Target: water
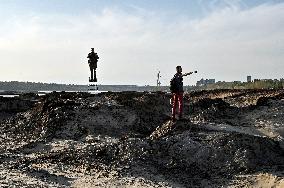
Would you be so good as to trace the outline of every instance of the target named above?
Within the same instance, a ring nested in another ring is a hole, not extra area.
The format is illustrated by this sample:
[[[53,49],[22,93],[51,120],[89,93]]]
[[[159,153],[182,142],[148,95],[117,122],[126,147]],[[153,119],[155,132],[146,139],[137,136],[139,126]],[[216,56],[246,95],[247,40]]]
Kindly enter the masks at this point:
[[[18,97],[20,95],[2,95],[0,94],[1,97],[11,98],[15,97]]]
[[[2,94],[6,91],[0,90],[0,97],[10,98],[17,97],[20,95],[18,94]],[[92,91],[64,91],[68,93],[73,92],[87,92],[93,94],[98,94],[103,92],[107,92],[108,91],[103,91],[96,90]],[[37,92],[38,96],[43,96],[47,94],[54,92],[52,91],[39,91]],[[58,92],[63,92],[61,91],[55,91]]]

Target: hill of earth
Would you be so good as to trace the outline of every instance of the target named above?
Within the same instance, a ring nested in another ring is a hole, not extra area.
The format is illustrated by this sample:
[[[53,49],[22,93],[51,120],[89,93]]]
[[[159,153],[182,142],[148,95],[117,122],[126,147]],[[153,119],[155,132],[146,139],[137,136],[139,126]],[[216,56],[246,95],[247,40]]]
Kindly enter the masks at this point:
[[[185,95],[184,105],[185,119],[173,123],[170,119],[171,106],[169,102],[170,94],[159,92],[107,92],[94,95],[89,93],[75,93],[55,92],[42,96],[30,93],[24,94],[14,98],[0,98],[0,187],[161,187],[260,187],[284,187],[284,90],[214,90],[193,92]]]

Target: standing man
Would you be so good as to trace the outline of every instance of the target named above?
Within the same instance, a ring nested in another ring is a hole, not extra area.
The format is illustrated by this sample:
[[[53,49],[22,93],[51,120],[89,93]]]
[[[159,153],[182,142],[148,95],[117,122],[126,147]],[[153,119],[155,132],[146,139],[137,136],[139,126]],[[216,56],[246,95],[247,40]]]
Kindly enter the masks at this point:
[[[91,52],[88,54],[87,58],[89,59],[88,62],[90,69],[91,73],[91,77],[89,78],[89,82],[97,82],[96,73],[97,63],[99,58],[97,54],[97,53],[94,52],[94,48],[91,48]]]
[[[176,69],[177,72],[171,80],[170,83],[170,88],[172,95],[172,101],[171,99],[172,107],[172,120],[175,121],[176,121],[176,116],[175,118],[176,112],[176,108],[178,103],[179,109],[179,119],[182,119],[183,107],[183,92],[184,94],[183,87],[183,76],[186,76],[192,74],[193,72],[182,74],[182,68],[181,66],[177,66]]]

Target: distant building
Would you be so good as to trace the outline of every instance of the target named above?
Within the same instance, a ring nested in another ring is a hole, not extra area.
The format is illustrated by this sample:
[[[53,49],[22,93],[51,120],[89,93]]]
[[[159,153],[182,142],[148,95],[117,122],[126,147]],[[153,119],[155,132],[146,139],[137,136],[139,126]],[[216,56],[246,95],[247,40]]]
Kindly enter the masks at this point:
[[[240,81],[233,81],[233,83],[238,84],[243,83]]]
[[[252,77],[251,76],[247,76],[247,82],[251,82],[252,81]]]
[[[215,84],[215,79],[209,79],[208,84]]]
[[[215,84],[215,79],[203,79],[203,78],[199,81],[197,81],[196,86],[202,86],[210,84]]]
[[[254,82],[262,81],[263,82],[275,82],[284,81],[283,79],[277,80],[279,79],[254,79]]]
[[[261,81],[272,82],[273,82],[273,79],[261,79]]]

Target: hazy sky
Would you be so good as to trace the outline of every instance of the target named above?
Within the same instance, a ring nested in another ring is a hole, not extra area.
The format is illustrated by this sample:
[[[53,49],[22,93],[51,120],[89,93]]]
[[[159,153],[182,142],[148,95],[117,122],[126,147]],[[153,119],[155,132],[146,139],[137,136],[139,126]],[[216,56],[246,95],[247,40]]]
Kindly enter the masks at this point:
[[[160,69],[162,85],[167,85],[175,72],[175,66],[182,65],[184,72],[198,70],[198,74],[184,78],[184,84],[191,85],[202,78],[212,78],[229,81],[238,80],[245,81],[247,74],[255,78],[284,78],[284,0],[124,0],[0,0],[0,81],[11,81],[9,80],[83,84],[88,84],[89,70],[86,57],[93,46],[100,57],[97,72],[100,84],[123,84],[154,85],[156,81],[156,74]]]

